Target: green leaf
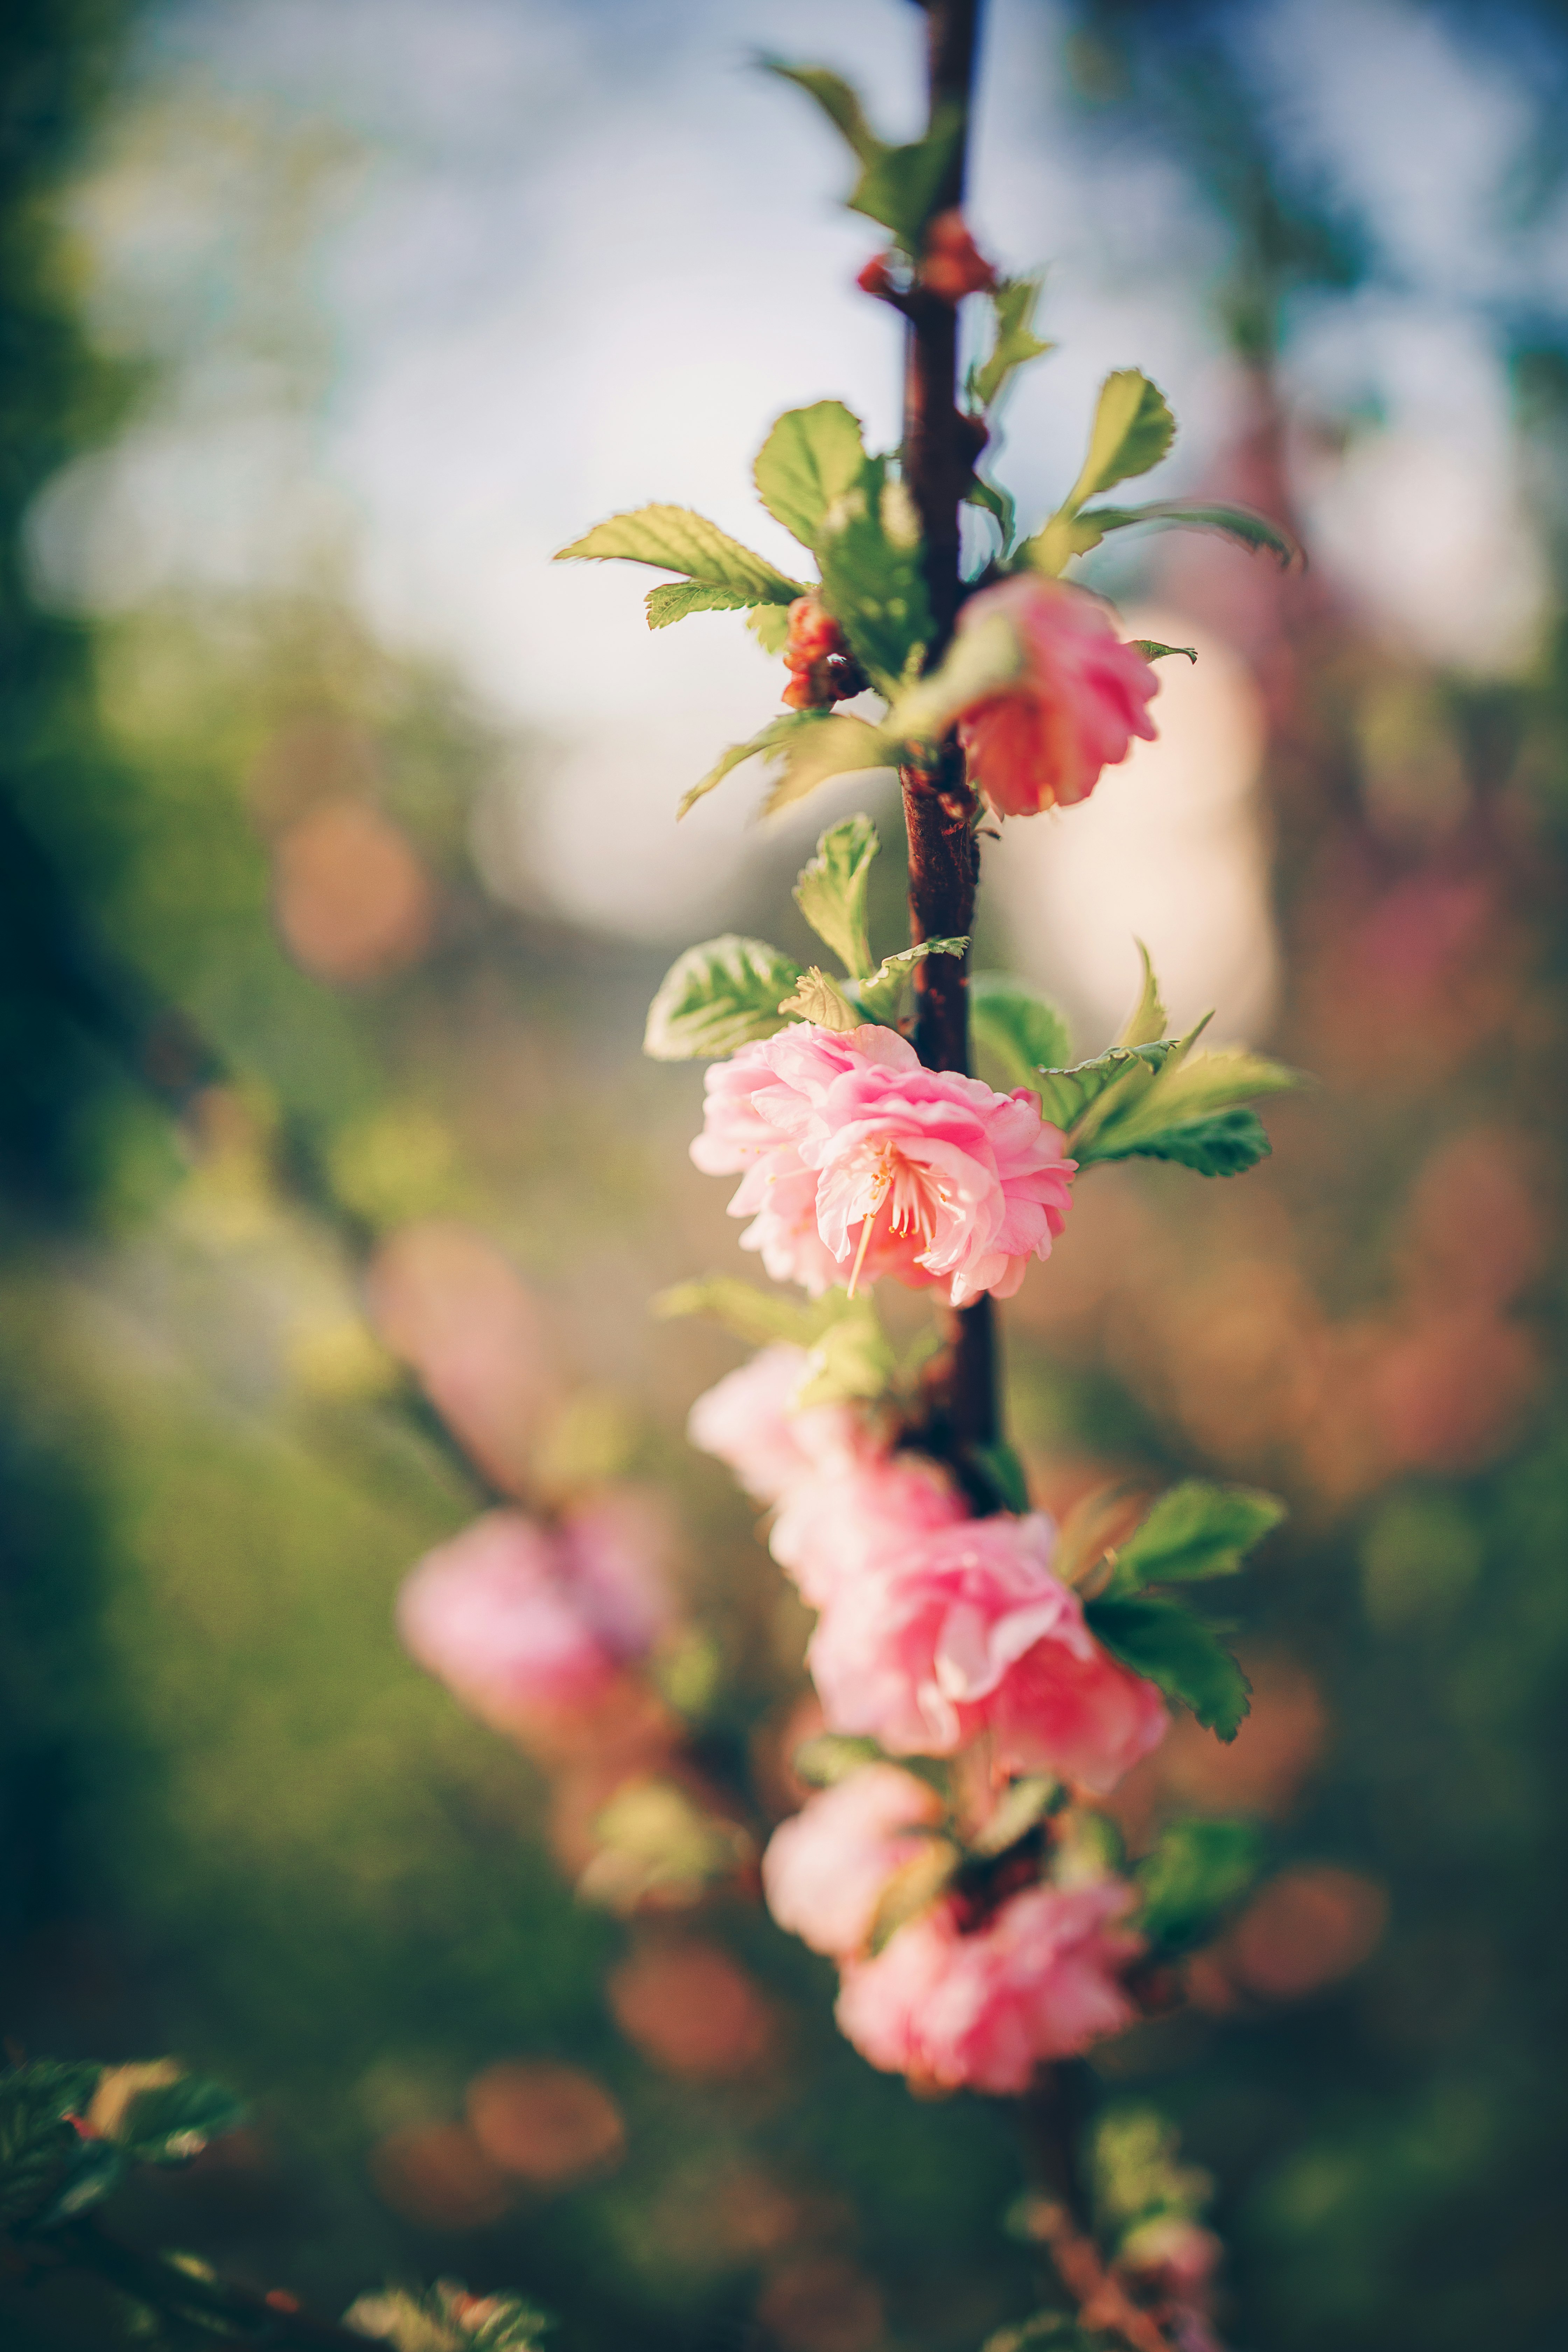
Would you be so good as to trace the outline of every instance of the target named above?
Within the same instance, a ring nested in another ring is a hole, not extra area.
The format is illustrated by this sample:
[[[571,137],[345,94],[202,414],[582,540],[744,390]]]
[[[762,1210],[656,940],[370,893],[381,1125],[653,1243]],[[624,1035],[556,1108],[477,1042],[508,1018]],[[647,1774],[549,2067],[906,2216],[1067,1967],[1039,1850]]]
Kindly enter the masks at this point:
[[[787,635],[787,607],[777,605],[757,607],[750,594],[721,584],[691,580],[663,583],[647,592],[644,602],[649,628],[659,629],[698,612],[756,609],[783,614]]]
[[[1005,1440],[999,1439],[991,1444],[970,1445],[965,1459],[977,1466],[1003,1509],[1017,1514],[1026,1514],[1032,1507],[1026,1474],[1015,1449]]]
[[[896,765],[900,746],[887,730],[848,714],[810,710],[778,723],[779,732],[767,755],[778,772],[763,801],[762,814],[770,815],[805,798],[820,784],[841,774]]]
[[[764,69],[796,86],[812,98],[839,132],[863,168],[846,205],[889,228],[912,258],[920,253],[924,227],[934,208],[964,122],[963,110],[951,102],[938,109],[927,137],[900,146],[889,146],[870,129],[862,100],[851,84],[829,69],[795,65],[765,54],[759,61]]]
[[[1195,667],[1197,659],[1196,648],[1190,646],[1175,646],[1147,639],[1128,640],[1151,662],[1168,656],[1183,655]]]
[[[991,350],[984,362],[971,369],[966,387],[972,405],[983,411],[991,410],[1014,374],[1028,362],[1055,349],[1054,344],[1033,334],[1033,318],[1044,281],[1039,277],[1001,279],[990,295],[994,321],[994,331]]]
[[[868,944],[867,902],[871,866],[880,846],[871,818],[859,813],[827,829],[819,839],[815,856],[801,871],[794,889],[795,903],[818,937],[837,955],[850,977],[861,980],[872,971],[874,960]]]
[[[833,1786],[870,1763],[889,1760],[876,1740],[868,1738],[819,1732],[796,1748],[792,1758],[793,1770],[808,1785],[820,1788]]]
[[[679,818],[740,765],[754,757],[764,757],[779,772],[763,806],[765,814],[803,797],[821,782],[838,773],[890,764],[897,760],[898,745],[883,731],[851,715],[812,710],[786,713],[770,721],[748,741],[728,747],[707,774],[685,794],[677,811]]]
[[[970,943],[967,936],[922,941],[888,956],[875,972],[860,982],[847,985],[845,992],[860,1008],[863,1018],[889,1025],[894,1023],[904,987],[918,963],[930,955],[963,956]]]
[[[900,1927],[929,1909],[944,1892],[958,1873],[963,1858],[957,1847],[944,1836],[925,1838],[889,1874],[879,1896],[868,1939],[871,1953],[879,1952]]]
[[[1135,1050],[1135,1059],[1144,1066],[1126,1072],[1121,1079],[1103,1091],[1079,1117],[1069,1135],[1070,1146],[1086,1165],[1098,1156],[1122,1156],[1112,1147],[1101,1155],[1097,1139],[1104,1132],[1128,1122],[1155,1083],[1182,1064],[1194,1041],[1214,1015],[1208,1013],[1181,1040],[1160,1039]]]
[[[137,2091],[129,2100],[116,2137],[133,2159],[162,2166],[191,2161],[211,2141],[237,2128],[244,2118],[245,2107],[225,2086],[195,2075],[182,2075],[178,2080]]]
[[[502,2292],[475,2296],[449,2278],[419,2292],[395,2287],[360,2296],[344,2315],[343,2325],[353,2332],[376,2340],[398,2352],[531,2352],[552,2324],[546,2315],[520,2298]]]
[[[1084,466],[1065,504],[1065,510],[1075,515],[1088,499],[1122,480],[1150,470],[1165,457],[1175,436],[1175,421],[1160,390],[1136,368],[1112,372],[1101,387]]]
[[[118,2188],[131,2168],[127,2151],[109,2140],[79,2141],[66,2176],[42,2208],[28,2219],[27,2228],[42,2232],[79,2217]]]
[[[965,127],[964,109],[950,102],[936,109],[929,133],[918,142],[882,147],[865,160],[860,175],[846,202],[847,207],[889,228],[898,244],[912,260],[921,253],[926,226],[940,205],[942,185]]]
[[[790,603],[806,592],[805,584],[793,580],[693,510],[677,506],[656,504],[611,517],[558,552],[553,560],[627,560],[674,572],[710,587],[732,592],[738,604]]]
[[[1257,1112],[1248,1107],[1228,1107],[1208,1117],[1183,1121],[1123,1149],[1098,1147],[1093,1157],[1100,1160],[1139,1155],[1180,1164],[1207,1177],[1231,1177],[1243,1172],[1271,1153],[1271,1141]]]
[[[1089,1110],[1118,1085],[1130,1091],[1147,1086],[1171,1049],[1168,1042],[1163,1041],[1131,1049],[1114,1045],[1095,1059],[1064,1069],[1043,1068],[1037,1072],[1036,1085],[1041,1097],[1043,1118],[1068,1132],[1074,1129]]]
[[[779,1011],[839,1034],[849,1034],[861,1025],[863,1016],[834,982],[816,966],[810,966],[801,977],[795,992],[782,1001]]]
[[[754,463],[754,481],[763,506],[803,544],[815,552],[829,508],[858,484],[866,461],[860,421],[840,402],[824,401],[808,407],[790,411],[778,417]]]
[[[1091,508],[1076,518],[1079,532],[1093,534],[1077,552],[1099,544],[1106,533],[1134,526],[1198,529],[1231,538],[1251,552],[1266,551],[1275,555],[1282,571],[1304,558],[1299,543],[1283,529],[1251,509],[1233,504],[1183,500],[1155,501],[1136,509]]]
[[[1137,1925],[1162,1954],[1174,1955],[1206,1939],[1219,1914],[1249,1887],[1260,1868],[1264,1843],[1256,1825],[1245,1820],[1193,1820],[1176,1821],[1164,1830],[1154,1850],[1137,1865],[1134,1875],[1143,1897]]]
[[[1101,387],[1084,466],[1067,499],[1040,531],[1022,549],[1020,560],[1055,577],[1069,559],[1097,547],[1106,530],[1119,526],[1106,519],[1123,510],[1102,509],[1079,516],[1087,499],[1123,479],[1149,470],[1164,457],[1175,435],[1175,422],[1161,391],[1137,369],[1112,372]]]
[[[1234,1738],[1248,1711],[1249,1686],[1239,1665],[1209,1626],[1175,1601],[1142,1598],[1093,1600],[1085,1606],[1085,1618],[1094,1634],[1111,1653],[1162,1690],[1167,1697],[1187,1706],[1201,1723],[1226,1742]]]
[[[736,935],[725,935],[689,949],[670,968],[649,1006],[643,1051],[651,1057],[667,1060],[724,1057],[746,1043],[771,1035],[787,1024],[779,1003],[802,979],[799,967],[767,943]]]
[[[1038,1093],[1041,1069],[1056,1069],[1065,1064],[1070,1046],[1066,1023],[1060,1012],[1037,992],[1008,975],[985,972],[970,976],[971,1030],[977,1053],[999,1066],[1008,1091],[1021,1087]]]
[[[1142,940],[1134,940],[1143,971],[1140,993],[1115,1042],[1118,1046],[1134,1048],[1157,1042],[1165,1038],[1169,1024],[1169,1014],[1162,1000],[1158,982],[1147,948]]]
[[[1121,1157],[1158,1144],[1158,1156],[1169,1156],[1169,1140],[1185,1123],[1205,1120],[1247,1097],[1291,1090],[1301,1083],[1297,1072],[1238,1046],[1188,1057],[1183,1050],[1189,1039],[1171,1052],[1152,1085],[1118,1101],[1091,1134],[1083,1138],[1087,1159],[1100,1160]]]
[[[773,656],[782,656],[787,645],[790,626],[788,606],[769,603],[752,607],[748,614],[746,626],[756,637],[764,653]]]
[[[1160,1496],[1134,1532],[1118,1548],[1116,1572],[1108,1591],[1111,1597],[1120,1597],[1148,1584],[1205,1580],[1237,1572],[1247,1552],[1285,1517],[1287,1506],[1274,1496],[1252,1488],[1192,1480],[1182,1483]]]
[[[840,1309],[836,1319],[812,1347],[807,1375],[793,1402],[797,1412],[822,1404],[879,1399],[891,1385],[897,1370],[897,1358],[882,1329],[872,1296],[865,1291],[850,1300],[846,1293],[833,1293]]]
[[[842,1302],[836,1293],[824,1301],[806,1303],[782,1293],[763,1290],[735,1276],[713,1276],[689,1280],[660,1291],[650,1302],[650,1311],[661,1320],[700,1314],[710,1318],[747,1344],[761,1346],[784,1340],[808,1349],[838,1315]]]
[[[822,600],[843,631],[866,676],[890,699],[913,658],[931,640],[932,625],[921,561],[921,535],[912,503],[902,481],[889,478],[885,457],[866,459],[856,484],[837,498],[825,518],[818,543]]]
[[[1093,517],[1110,510],[1097,509],[1090,515],[1075,515],[1064,509],[1052,516],[1039,532],[1023,544],[1015,560],[1015,567],[1024,565],[1052,577],[1058,577],[1073,557],[1089,552],[1100,544],[1104,534]]]
[[[1032,1776],[1014,1780],[1000,1800],[984,1827],[970,1843],[972,1852],[987,1858],[1005,1853],[1055,1807],[1062,1792],[1060,1783],[1048,1776]]]
[[[763,69],[798,87],[813,98],[863,164],[883,150],[883,143],[871,130],[858,91],[844,78],[826,68],[798,66],[766,53],[757,60]]]
[[[1004,555],[1011,549],[1016,523],[1016,501],[1010,493],[975,472],[963,496],[965,502],[977,507],[989,513],[997,523]]]
[[[36,2224],[73,2179],[83,2160],[83,2149],[94,2144],[81,2140],[68,2116],[84,2115],[101,2071],[98,2066],[37,2062],[0,2075],[0,2231]]]

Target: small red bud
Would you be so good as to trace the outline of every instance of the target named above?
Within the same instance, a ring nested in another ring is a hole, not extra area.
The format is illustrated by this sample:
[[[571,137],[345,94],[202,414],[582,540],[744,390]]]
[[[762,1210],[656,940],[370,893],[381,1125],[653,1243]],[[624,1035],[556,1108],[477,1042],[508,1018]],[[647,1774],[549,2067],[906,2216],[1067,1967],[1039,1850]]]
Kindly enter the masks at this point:
[[[879,254],[871,258],[858,275],[857,282],[862,290],[875,297],[887,299],[895,289],[888,264],[889,257],[885,254]]]
[[[942,300],[955,302],[969,293],[994,289],[996,281],[994,267],[979,253],[960,210],[952,209],[937,215],[928,226],[919,275],[924,288]]]
[[[301,2307],[299,2299],[281,2288],[267,2291],[262,2299],[267,2305],[280,2312],[292,2314],[300,2311]]]
[[[789,607],[789,634],[783,659],[792,677],[782,698],[795,710],[825,708],[863,690],[866,681],[836,622],[816,596],[808,595],[796,599]]]

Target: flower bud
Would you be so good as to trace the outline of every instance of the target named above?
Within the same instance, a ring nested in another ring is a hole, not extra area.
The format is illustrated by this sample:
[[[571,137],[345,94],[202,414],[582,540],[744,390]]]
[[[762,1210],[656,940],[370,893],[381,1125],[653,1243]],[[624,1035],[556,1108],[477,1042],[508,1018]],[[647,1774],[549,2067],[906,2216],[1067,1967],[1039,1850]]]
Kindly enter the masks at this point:
[[[979,252],[960,211],[954,208],[937,215],[929,225],[919,270],[920,281],[926,290],[945,301],[955,302],[973,292],[993,289],[996,283],[994,269]]]

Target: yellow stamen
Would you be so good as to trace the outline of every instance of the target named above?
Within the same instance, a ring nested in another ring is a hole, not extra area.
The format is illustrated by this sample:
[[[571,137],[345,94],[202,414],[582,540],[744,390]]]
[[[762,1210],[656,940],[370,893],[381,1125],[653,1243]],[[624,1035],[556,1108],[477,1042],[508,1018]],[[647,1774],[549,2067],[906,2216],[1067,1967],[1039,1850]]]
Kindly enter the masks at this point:
[[[886,1196],[889,1180],[884,1180],[878,1187],[870,1210],[861,1222],[861,1236],[846,1295],[851,1299],[855,1297],[875,1223]]]

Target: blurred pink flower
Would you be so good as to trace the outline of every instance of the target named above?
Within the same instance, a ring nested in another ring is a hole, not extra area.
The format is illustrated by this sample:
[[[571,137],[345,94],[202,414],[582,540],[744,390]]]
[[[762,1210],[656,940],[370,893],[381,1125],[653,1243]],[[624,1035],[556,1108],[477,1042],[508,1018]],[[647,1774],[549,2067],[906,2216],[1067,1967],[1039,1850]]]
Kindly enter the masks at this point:
[[[778,1924],[820,1952],[841,1958],[859,1950],[870,1934],[880,1895],[894,1872],[927,1843],[910,1831],[940,1821],[943,1807],[931,1786],[889,1764],[870,1764],[810,1798],[801,1811],[776,1829],[763,1858],[762,1874],[768,1906]]]
[[[687,1426],[691,1444],[726,1464],[744,1489],[761,1502],[774,1503],[795,1483],[816,1473],[847,1466],[872,1444],[862,1416],[843,1405],[820,1406],[792,1413],[790,1401],[806,1377],[810,1361],[805,1349],[784,1343],[765,1348],[694,1402]]]
[[[954,1903],[946,1899],[897,1930],[879,1956],[846,1962],[836,2014],[842,2032],[874,2066],[947,2085],[1009,2095],[1026,2091],[1040,2062],[1077,2054],[1131,2023],[1136,2012],[1118,1977],[1142,1948],[1140,1937],[1113,1926],[1135,1900],[1131,1886],[1115,1878],[1072,1890],[1039,1885],[1013,1895],[980,1926],[965,1933]]]
[[[709,1076],[705,1129],[691,1147],[693,1160],[707,1172],[745,1172],[729,1213],[752,1218],[742,1245],[759,1250],[774,1279],[799,1279],[815,1296],[847,1273],[851,1286],[889,1274],[912,1287],[941,1285],[950,1304],[959,1306],[987,1291],[1006,1297],[1017,1290],[1029,1255],[1046,1256],[1066,1219],[1075,1163],[1064,1159],[1060,1130],[1042,1121],[1037,1098],[1022,1089],[1008,1097],[957,1073],[926,1071],[909,1043],[886,1027],[867,1024],[848,1036],[799,1023],[766,1040],[749,1045]]]
[[[413,1368],[432,1403],[488,1477],[506,1492],[519,1493],[527,1485],[534,1432],[554,1381],[534,1300],[504,1254],[482,1234],[456,1220],[430,1218],[405,1225],[380,1244],[371,1263],[366,1287],[371,1319],[385,1345]]]
[[[807,1654],[829,1729],[874,1737],[891,1753],[950,1754],[984,1730],[992,1735],[994,1761],[999,1770],[1054,1772],[1103,1794],[1163,1737],[1169,1720],[1157,1690],[1106,1654],[1089,1633],[1079,1599],[1050,1572],[1056,1529],[1047,1517],[1032,1515],[971,1520],[909,1538],[895,1567],[840,1583],[826,1605]]]
[[[1104,767],[1125,760],[1133,736],[1152,740],[1156,732],[1145,709],[1161,684],[1150,663],[1135,646],[1119,640],[1106,606],[1084,591],[1038,575],[1019,575],[970,597],[962,609],[957,627],[963,634],[1001,614],[1016,631],[1026,658],[1022,676],[1012,687],[972,707],[960,719],[959,731],[973,782],[999,816],[1025,815],[1086,799]]]
[[[398,1632],[410,1654],[480,1718],[510,1729],[533,1715],[560,1716],[594,1706],[614,1689],[625,1667],[646,1654],[665,1618],[654,1535],[632,1499],[605,1497],[551,1528],[510,1509],[491,1512],[424,1557],[405,1582],[395,1609]]]
[[[824,1608],[846,1581],[879,1569],[897,1569],[927,1534],[966,1519],[969,1507],[941,1465],[914,1454],[903,1452],[884,1457],[868,1456],[800,1479],[784,1494],[770,1537],[770,1549],[811,1606]]]

